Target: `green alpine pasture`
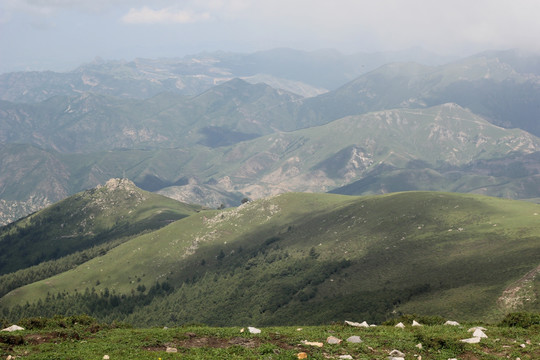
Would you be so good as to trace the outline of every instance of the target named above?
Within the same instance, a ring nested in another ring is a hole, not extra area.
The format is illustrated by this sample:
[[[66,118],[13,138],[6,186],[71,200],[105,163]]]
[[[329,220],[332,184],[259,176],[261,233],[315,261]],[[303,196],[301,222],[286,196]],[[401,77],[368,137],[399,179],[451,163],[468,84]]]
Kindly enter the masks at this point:
[[[380,323],[400,313],[443,316],[463,321],[471,320],[496,321],[509,312],[519,310],[538,311],[540,284],[537,276],[540,254],[540,208],[538,204],[482,196],[434,192],[407,192],[385,195],[360,197],[328,194],[290,193],[246,203],[236,208],[200,211],[157,230],[132,238],[69,270],[14,290],[0,298],[0,307],[5,317],[15,320],[20,317],[88,314],[102,321],[125,321],[136,326],[172,326],[194,322],[217,326],[252,324],[259,326],[290,325],[314,325],[354,318]]]

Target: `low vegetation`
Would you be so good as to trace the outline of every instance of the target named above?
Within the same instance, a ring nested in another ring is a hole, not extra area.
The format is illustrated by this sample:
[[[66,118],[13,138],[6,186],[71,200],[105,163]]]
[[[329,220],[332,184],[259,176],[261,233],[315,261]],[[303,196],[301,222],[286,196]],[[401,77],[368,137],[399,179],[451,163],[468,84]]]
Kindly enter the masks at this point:
[[[511,327],[504,323],[490,325],[475,323],[469,323],[453,326],[439,324],[416,326],[411,326],[410,319],[423,320],[411,314],[400,319],[406,321],[404,329],[390,325],[381,325],[365,328],[347,326],[343,323],[314,326],[263,327],[260,334],[251,334],[246,327],[210,327],[202,325],[188,325],[177,327],[132,328],[128,325],[119,323],[105,324],[85,315],[69,317],[35,318],[21,319],[19,323],[27,330],[8,333],[0,331],[0,355],[3,359],[9,356],[27,359],[100,359],[104,358],[117,359],[133,358],[140,359],[266,359],[337,359],[341,358],[364,359],[387,359],[392,351],[396,350],[404,354],[405,359],[495,359],[506,358],[527,360],[538,359],[540,355],[540,322],[526,327],[515,326]],[[471,336],[467,329],[479,325],[485,325],[487,338],[482,338],[480,343],[470,344],[460,341]],[[337,344],[330,344],[326,341],[330,336],[342,340]],[[356,335],[360,342],[354,343],[346,340]],[[540,314],[527,314],[530,319]]]

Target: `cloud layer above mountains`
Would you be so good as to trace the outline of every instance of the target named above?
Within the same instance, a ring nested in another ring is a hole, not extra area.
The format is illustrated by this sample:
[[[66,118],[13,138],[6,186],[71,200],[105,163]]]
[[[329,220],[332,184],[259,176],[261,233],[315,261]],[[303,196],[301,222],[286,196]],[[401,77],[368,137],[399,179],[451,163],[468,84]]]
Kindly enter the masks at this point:
[[[540,31],[540,23],[536,18],[540,10],[540,2],[533,0],[457,0],[449,1],[417,0],[387,0],[373,1],[351,0],[275,0],[271,1],[253,0],[155,0],[151,2],[147,0],[4,0],[0,5],[0,71],[29,68],[47,68],[49,63],[64,66],[87,61],[98,55],[107,58],[179,56],[202,51],[227,50],[248,52],[278,47],[290,47],[308,50],[334,48],[344,52],[399,50],[418,46],[428,50],[445,54],[461,54],[490,49],[520,48],[540,51],[536,36]]]

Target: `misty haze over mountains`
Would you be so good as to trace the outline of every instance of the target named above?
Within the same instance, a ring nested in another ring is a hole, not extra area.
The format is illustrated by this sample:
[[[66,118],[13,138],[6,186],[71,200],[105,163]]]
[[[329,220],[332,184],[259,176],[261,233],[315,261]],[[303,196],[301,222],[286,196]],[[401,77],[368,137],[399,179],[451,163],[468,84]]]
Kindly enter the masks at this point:
[[[0,137],[2,158],[0,200],[2,222],[10,221],[114,177],[127,177],[144,189],[159,192],[179,200],[214,207],[236,205],[242,197],[257,198],[290,191],[337,192],[360,195],[405,190],[435,190],[467,192],[521,199],[539,199],[538,147],[540,103],[540,57],[515,50],[485,52],[453,62],[418,49],[402,52],[345,55],[329,50],[308,52],[284,48],[247,54],[217,52],[177,59],[138,59],[131,61],[94,61],[69,72],[19,72],[0,75]],[[325,136],[334,133],[339,142]]]

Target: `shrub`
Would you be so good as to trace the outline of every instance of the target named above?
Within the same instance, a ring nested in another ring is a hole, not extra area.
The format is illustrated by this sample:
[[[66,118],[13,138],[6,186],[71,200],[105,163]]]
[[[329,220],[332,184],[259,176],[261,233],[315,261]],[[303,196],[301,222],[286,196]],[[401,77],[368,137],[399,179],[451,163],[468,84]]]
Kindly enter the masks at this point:
[[[505,317],[500,323],[501,326],[528,328],[535,325],[540,325],[540,313],[517,312],[515,313],[511,313],[506,315]]]

